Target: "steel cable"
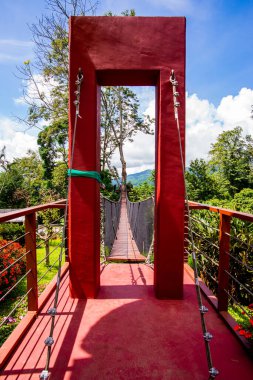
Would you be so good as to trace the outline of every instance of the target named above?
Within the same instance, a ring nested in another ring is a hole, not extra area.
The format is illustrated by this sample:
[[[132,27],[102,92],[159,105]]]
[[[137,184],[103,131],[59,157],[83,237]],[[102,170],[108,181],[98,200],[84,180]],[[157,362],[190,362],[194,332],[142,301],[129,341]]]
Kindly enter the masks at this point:
[[[51,355],[52,346],[54,342],[53,337],[54,328],[55,324],[55,317],[57,314],[57,309],[59,294],[61,275],[61,269],[63,254],[63,250],[64,246],[63,243],[65,240],[65,228],[63,228],[62,235],[62,243],[60,252],[59,257],[59,263],[57,275],[57,282],[55,295],[53,307],[48,310],[48,314],[51,316],[51,320],[50,333],[48,337],[45,341],[45,345],[47,346],[47,355],[45,368],[40,374],[39,378],[45,380],[49,378],[49,367]],[[74,151],[76,138],[76,133],[78,118],[80,118],[79,109],[80,103],[81,87],[83,80],[83,74],[80,68],[79,69],[76,82],[77,90],[75,91],[76,99],[74,103],[76,107],[75,119],[73,132],[72,145],[72,149],[70,161],[70,166],[69,170],[71,174],[73,168]],[[72,180],[72,176],[70,175],[68,181],[66,203],[64,213],[64,226],[66,226],[67,222],[68,209],[69,203],[69,192]]]
[[[174,112],[175,117],[178,136],[179,145],[184,185],[187,213],[189,217],[188,220],[190,240],[190,243],[192,247],[192,256],[194,271],[195,284],[200,313],[201,319],[201,323],[203,335],[208,366],[209,372],[209,378],[213,379],[220,373],[213,365],[210,347],[209,343],[213,337],[211,333],[207,331],[205,319],[205,313],[209,310],[203,305],[202,300],[201,291],[199,281],[197,262],[196,255],[194,249],[194,243],[190,213],[189,201],[187,189],[186,185],[186,181],[184,163],[183,151],[180,130],[180,126],[178,114],[178,108],[180,104],[177,99],[179,95],[177,89],[178,83],[175,76],[174,70],[171,71],[170,81],[172,85],[173,94]]]

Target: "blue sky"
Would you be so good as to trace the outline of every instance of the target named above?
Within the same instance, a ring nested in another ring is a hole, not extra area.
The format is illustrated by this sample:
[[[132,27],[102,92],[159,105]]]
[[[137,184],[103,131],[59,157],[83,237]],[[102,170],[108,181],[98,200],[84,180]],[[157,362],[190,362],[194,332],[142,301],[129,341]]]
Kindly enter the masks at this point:
[[[232,114],[236,123],[241,122],[245,128],[245,132],[253,132],[253,126],[250,117],[250,106],[253,102],[253,51],[252,47],[253,27],[253,1],[246,0],[111,0],[101,0],[96,15],[100,15],[109,10],[118,13],[126,9],[135,8],[137,16],[187,16],[187,61],[186,84],[188,95],[188,115],[189,159],[194,158],[198,151],[201,156],[206,157],[208,147],[220,131],[237,126],[230,120]],[[27,59],[33,59],[33,45],[31,41],[31,33],[27,25],[35,22],[46,10],[46,0],[1,0],[0,27],[0,148],[4,143],[8,145],[8,138],[13,144],[16,139],[24,143],[23,149],[30,143],[34,147],[31,136],[36,135],[35,131],[28,132],[25,138],[22,134],[22,128],[15,124],[12,119],[13,115],[23,115],[26,107],[16,101],[21,95],[21,81],[16,77],[17,73],[16,66],[20,64]],[[199,141],[193,146],[196,136],[207,140],[210,132],[210,138],[204,152]],[[150,106],[152,95],[145,97],[145,107]],[[10,145],[9,149],[10,155],[14,146]],[[203,132],[206,122],[209,127]],[[244,110],[242,116],[240,109]],[[246,90],[241,94],[242,89]]]

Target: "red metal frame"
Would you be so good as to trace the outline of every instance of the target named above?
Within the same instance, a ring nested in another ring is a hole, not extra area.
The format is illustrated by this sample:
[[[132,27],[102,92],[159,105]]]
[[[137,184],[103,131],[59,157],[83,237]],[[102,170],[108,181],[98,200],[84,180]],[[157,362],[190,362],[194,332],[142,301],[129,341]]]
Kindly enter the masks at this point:
[[[174,69],[179,83],[178,89],[181,103],[180,114],[181,135],[184,148],[185,126],[185,17],[72,17],[70,22],[70,156],[74,150],[73,169],[100,171],[100,126],[99,121],[100,85],[152,85],[156,86],[156,183],[155,206],[155,241],[154,286],[157,297],[167,299],[181,299],[183,295],[183,273],[184,251],[183,235],[184,227],[184,187],[177,129],[174,117],[172,90],[170,80],[171,69]],[[95,298],[100,286],[100,247],[99,220],[100,216],[99,185],[92,179],[74,177],[71,182],[69,222],[70,245],[69,249],[70,271],[70,290],[73,298]],[[85,74],[81,92],[80,114],[82,118],[78,120],[75,147],[71,146],[76,112],[74,105],[77,73],[80,66]]]

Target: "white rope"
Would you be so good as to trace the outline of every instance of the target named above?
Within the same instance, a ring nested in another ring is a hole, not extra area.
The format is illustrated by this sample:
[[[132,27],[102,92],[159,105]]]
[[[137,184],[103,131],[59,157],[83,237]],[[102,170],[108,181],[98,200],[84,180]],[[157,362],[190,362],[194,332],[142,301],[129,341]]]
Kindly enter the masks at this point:
[[[179,145],[180,149],[180,153],[184,183],[185,193],[186,205],[188,216],[189,231],[191,248],[192,248],[192,257],[194,269],[195,286],[196,290],[199,307],[200,314],[201,318],[201,323],[204,341],[209,372],[209,379],[214,379],[220,372],[213,366],[211,352],[209,343],[213,337],[211,333],[207,331],[205,319],[205,315],[208,311],[207,307],[203,305],[200,286],[198,278],[199,278],[198,273],[197,260],[196,255],[194,249],[194,243],[190,213],[189,201],[187,189],[186,184],[186,180],[185,173],[183,152],[182,145],[179,120],[178,111],[180,104],[178,101],[179,93],[177,90],[178,83],[175,76],[174,70],[171,70],[170,82],[172,85],[173,94],[174,112],[178,134]]]

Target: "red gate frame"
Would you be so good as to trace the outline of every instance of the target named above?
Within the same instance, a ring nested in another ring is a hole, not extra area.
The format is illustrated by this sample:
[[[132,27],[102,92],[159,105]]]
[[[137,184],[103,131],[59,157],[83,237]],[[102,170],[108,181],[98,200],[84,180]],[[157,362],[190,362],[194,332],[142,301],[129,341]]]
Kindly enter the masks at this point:
[[[184,228],[184,186],[177,131],[174,116],[172,90],[169,80],[171,69],[174,69],[179,84],[181,137],[184,145],[185,137],[185,31],[186,23],[184,17],[90,17],[82,16],[70,18],[70,123],[69,136],[71,157],[75,109],[74,103],[76,86],[75,82],[79,67],[83,69],[84,77],[81,92],[80,114],[82,118],[78,123],[74,153],[73,168],[90,171],[100,171],[100,125],[99,121],[100,93],[100,86],[133,85],[137,86],[152,85],[156,86],[156,183],[155,206],[155,241],[154,284],[156,296],[161,299],[181,299],[183,294]],[[100,285],[100,202],[99,185],[94,179],[73,177],[69,197],[69,249],[70,271],[70,295],[75,298],[96,298]]]

